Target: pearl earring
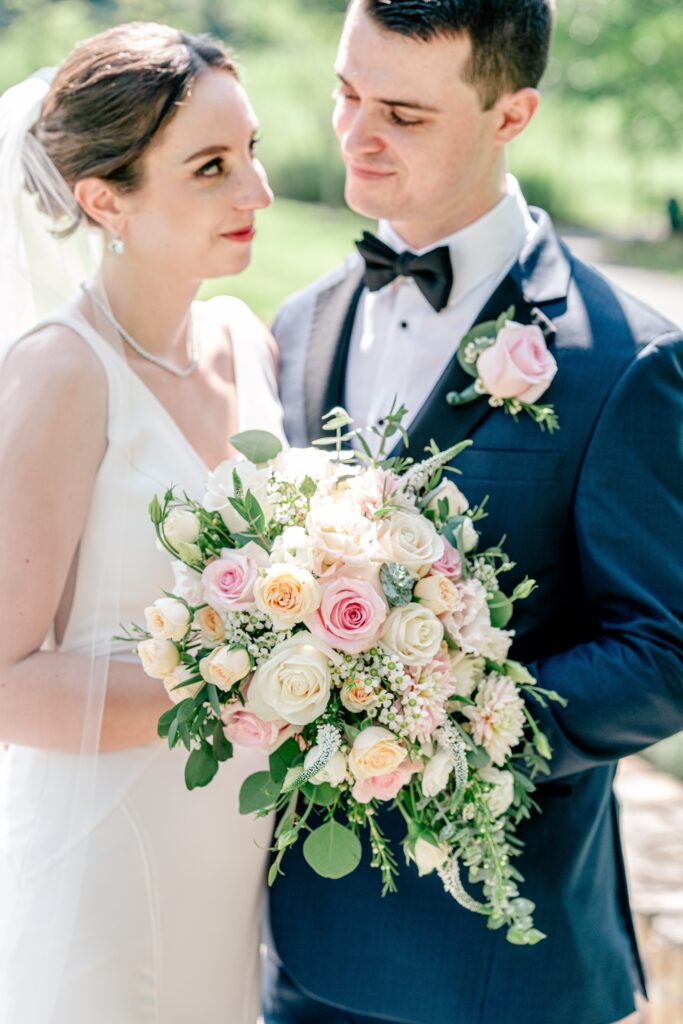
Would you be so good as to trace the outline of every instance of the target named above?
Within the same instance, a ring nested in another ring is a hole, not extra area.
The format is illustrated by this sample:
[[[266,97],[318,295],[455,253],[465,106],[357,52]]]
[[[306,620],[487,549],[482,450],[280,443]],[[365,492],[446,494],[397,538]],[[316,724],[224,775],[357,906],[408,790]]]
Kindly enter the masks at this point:
[[[118,256],[122,255],[125,251],[125,244],[124,240],[117,236],[113,236],[108,243],[108,248],[110,252]]]

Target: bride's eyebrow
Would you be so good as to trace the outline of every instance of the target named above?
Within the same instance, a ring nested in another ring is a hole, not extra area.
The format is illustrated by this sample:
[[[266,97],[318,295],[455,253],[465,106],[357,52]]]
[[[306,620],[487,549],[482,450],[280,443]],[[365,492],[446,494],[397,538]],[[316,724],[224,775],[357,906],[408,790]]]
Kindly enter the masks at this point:
[[[419,102],[407,99],[393,99],[377,98],[377,102],[388,107],[399,107],[408,108],[429,113],[440,113],[438,108],[432,107]],[[353,86],[338,72],[336,72],[338,78],[341,84],[352,90]]]
[[[192,162],[192,161],[201,157],[222,153],[230,152],[230,147],[223,145],[214,145],[205,147],[191,155],[182,162],[185,164]]]

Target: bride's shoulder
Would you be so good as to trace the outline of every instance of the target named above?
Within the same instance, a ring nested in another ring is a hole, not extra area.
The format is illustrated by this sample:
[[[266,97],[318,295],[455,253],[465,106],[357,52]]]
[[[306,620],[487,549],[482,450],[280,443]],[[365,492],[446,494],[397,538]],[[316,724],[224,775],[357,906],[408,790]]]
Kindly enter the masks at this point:
[[[46,404],[59,413],[75,413],[84,406],[106,408],[107,396],[107,377],[101,362],[77,331],[63,324],[44,324],[24,336],[11,347],[0,369],[0,376],[18,400],[25,406]]]
[[[244,301],[233,296],[221,295],[207,300],[204,304],[206,314],[221,332],[226,344],[232,346],[246,345],[253,349],[261,350],[271,358],[276,358],[276,346],[269,328]]]

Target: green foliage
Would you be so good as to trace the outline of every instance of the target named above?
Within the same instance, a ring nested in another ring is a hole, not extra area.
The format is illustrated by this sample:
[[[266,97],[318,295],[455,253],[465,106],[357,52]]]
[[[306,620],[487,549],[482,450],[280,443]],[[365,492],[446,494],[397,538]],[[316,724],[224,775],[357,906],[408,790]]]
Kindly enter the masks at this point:
[[[230,440],[231,445],[247,459],[257,465],[265,463],[274,458],[282,449],[282,442],[274,435],[264,430],[250,430],[232,436]]]
[[[362,851],[360,840],[356,834],[333,819],[331,819],[310,833],[303,846],[304,857],[311,868],[324,878],[337,879],[353,872],[360,862]]]

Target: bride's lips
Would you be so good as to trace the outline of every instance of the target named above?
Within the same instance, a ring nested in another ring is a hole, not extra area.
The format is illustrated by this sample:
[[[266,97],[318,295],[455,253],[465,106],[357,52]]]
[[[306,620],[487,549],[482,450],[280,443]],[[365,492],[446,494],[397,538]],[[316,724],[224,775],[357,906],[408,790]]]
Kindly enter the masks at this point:
[[[244,242],[250,242],[254,237],[256,233],[256,228],[252,225],[234,232],[224,233],[220,236],[231,241]]]

